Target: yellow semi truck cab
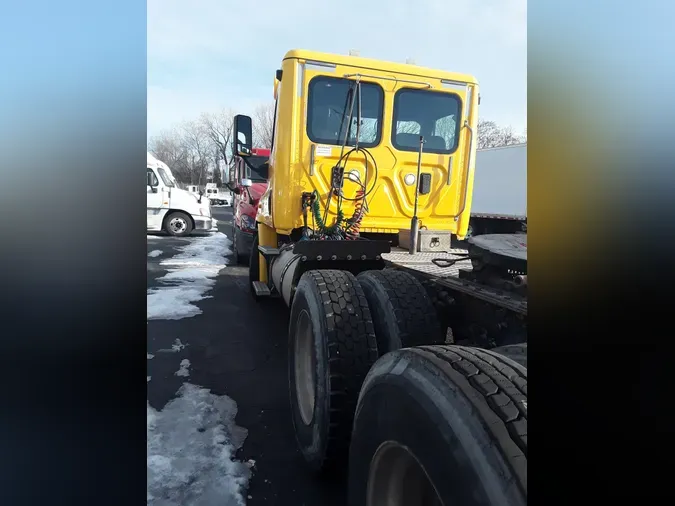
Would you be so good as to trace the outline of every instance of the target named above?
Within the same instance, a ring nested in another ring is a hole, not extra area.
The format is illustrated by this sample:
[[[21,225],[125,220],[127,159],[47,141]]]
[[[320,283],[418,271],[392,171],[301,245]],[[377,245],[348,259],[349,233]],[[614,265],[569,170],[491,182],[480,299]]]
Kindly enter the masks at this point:
[[[283,235],[289,235],[304,225],[301,194],[312,193],[318,197],[327,226],[336,221],[338,204],[345,218],[352,216],[359,201],[355,199],[360,188],[364,190],[366,211],[360,223],[360,232],[392,234],[409,229],[415,206],[415,190],[419,188],[417,214],[421,228],[448,231],[462,237],[466,234],[469,222],[477,135],[478,82],[473,76],[419,67],[415,65],[387,62],[353,56],[330,54],[301,50],[291,50],[284,57],[274,85],[275,108],[274,141],[270,159],[269,186],[260,203],[257,221]],[[343,168],[342,200],[331,194],[331,183],[336,165]],[[236,127],[240,141],[235,149],[244,151],[251,146],[246,130],[249,125]],[[420,137],[424,137],[420,157]],[[360,149],[348,154],[355,146]]]

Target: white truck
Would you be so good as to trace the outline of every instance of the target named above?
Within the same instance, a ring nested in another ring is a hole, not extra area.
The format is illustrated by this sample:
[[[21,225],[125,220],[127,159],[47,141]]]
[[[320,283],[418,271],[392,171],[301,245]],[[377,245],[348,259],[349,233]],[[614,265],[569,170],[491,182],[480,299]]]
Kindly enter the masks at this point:
[[[216,183],[206,183],[205,195],[209,200],[212,206],[219,205],[223,205],[232,206],[232,196],[231,192],[223,189],[219,189]]]
[[[502,147],[482,149],[477,151],[476,157],[470,227],[470,235],[479,235],[501,233],[514,233],[526,231],[527,215],[527,143],[521,143]]]
[[[151,153],[147,153],[147,231],[164,231],[170,235],[182,237],[188,235],[193,231],[210,231],[215,228],[208,199],[200,199],[188,191],[178,188],[176,181],[169,167],[164,163],[154,157]]]
[[[192,194],[193,194],[198,197],[204,193],[204,192],[199,185],[188,185],[187,187],[187,191]]]

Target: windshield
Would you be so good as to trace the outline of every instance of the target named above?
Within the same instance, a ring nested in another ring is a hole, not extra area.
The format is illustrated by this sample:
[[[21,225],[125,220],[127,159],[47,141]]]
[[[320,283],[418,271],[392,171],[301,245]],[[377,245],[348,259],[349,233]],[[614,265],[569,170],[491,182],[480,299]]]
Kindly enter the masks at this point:
[[[253,155],[251,156],[243,157],[246,167],[246,177],[255,182],[266,182],[268,178],[268,165],[264,162],[268,162],[268,157]]]
[[[162,167],[158,168],[158,172],[165,185],[168,187],[175,187],[173,179],[167,174],[167,173]]]

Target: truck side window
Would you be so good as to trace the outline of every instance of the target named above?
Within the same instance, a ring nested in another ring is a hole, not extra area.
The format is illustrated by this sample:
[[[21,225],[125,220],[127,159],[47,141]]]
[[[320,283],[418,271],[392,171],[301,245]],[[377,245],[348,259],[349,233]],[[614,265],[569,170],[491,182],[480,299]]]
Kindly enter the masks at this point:
[[[151,186],[153,187],[158,186],[158,180],[153,170],[149,168],[147,170],[147,185]]]

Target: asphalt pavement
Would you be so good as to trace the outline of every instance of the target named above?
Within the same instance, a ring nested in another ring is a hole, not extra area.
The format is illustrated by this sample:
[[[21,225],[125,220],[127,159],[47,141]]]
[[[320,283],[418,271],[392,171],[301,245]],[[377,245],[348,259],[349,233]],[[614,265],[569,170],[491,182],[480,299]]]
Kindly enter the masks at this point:
[[[174,320],[150,320],[147,326],[147,352],[154,357],[148,361],[148,401],[153,408],[160,410],[174,397],[186,378],[176,375],[184,358],[190,361],[189,382],[211,390],[215,395],[226,395],[235,400],[238,406],[236,424],[248,430],[248,435],[236,458],[243,461],[253,459],[255,463],[247,494],[249,505],[342,506],[346,503],[343,478],[318,480],[307,470],[295,442],[289,407],[287,369],[287,344],[288,310],[281,301],[262,307],[255,303],[248,290],[248,267],[235,265],[235,260],[229,255],[229,265],[220,271],[213,288],[207,295],[211,297],[194,303],[203,313],[192,317]],[[168,272],[159,262],[175,255],[180,247],[190,243],[191,238],[183,239],[162,237],[148,241],[148,251],[162,251],[148,260],[148,289],[158,286],[157,279]],[[215,207],[213,211],[219,230],[231,238],[232,209],[228,207]],[[179,353],[161,353],[160,350],[170,349],[178,342],[182,346]]]

